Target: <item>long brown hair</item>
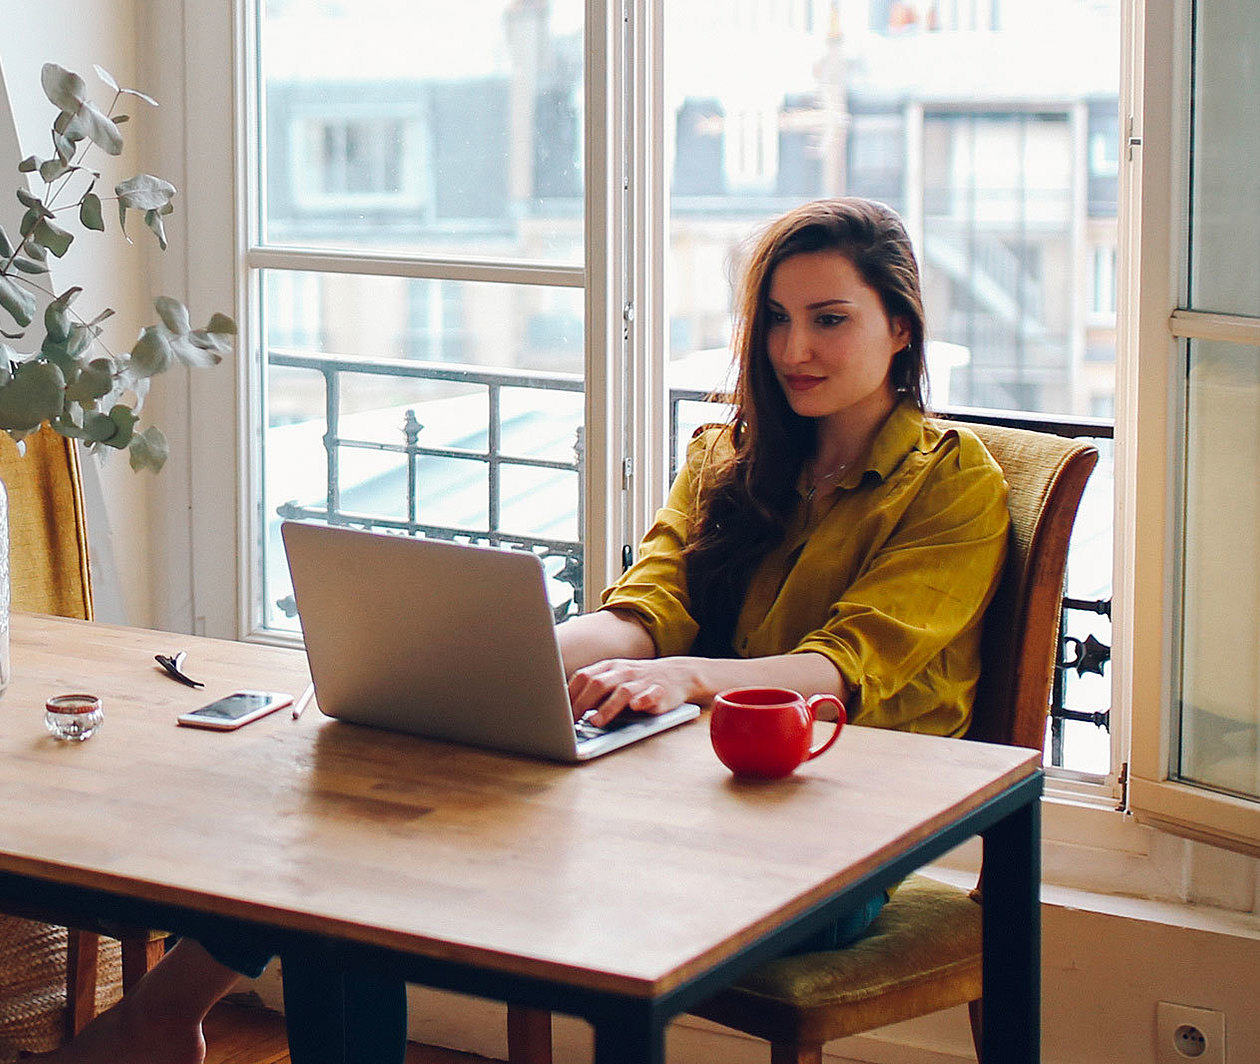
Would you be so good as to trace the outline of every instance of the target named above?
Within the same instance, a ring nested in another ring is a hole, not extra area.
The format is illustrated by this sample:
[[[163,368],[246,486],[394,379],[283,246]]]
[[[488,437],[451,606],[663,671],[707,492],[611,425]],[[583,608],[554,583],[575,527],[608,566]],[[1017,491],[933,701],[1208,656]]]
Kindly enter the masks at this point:
[[[733,633],[751,573],[762,557],[781,539],[795,504],[795,491],[802,467],[816,447],[816,421],[793,412],[770,364],[767,345],[767,297],[773,273],[781,262],[798,254],[837,250],[851,262],[865,283],[878,293],[887,317],[904,321],[911,336],[906,347],[894,355],[889,375],[897,396],[923,410],[926,402],[925,323],[918,268],[905,227],[894,210],[876,202],[856,197],[816,201],[800,206],[766,227],[754,242],[738,288],[733,352],[739,368],[733,396],[732,458],[707,473],[685,558],[692,613],[701,628],[693,652],[707,656],[731,656]]]

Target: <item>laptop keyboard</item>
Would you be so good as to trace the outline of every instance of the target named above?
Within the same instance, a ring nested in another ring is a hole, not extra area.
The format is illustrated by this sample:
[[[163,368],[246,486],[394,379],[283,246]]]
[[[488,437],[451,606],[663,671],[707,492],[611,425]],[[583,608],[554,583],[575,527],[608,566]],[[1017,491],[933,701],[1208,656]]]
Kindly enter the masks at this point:
[[[575,723],[575,734],[579,743],[588,740],[596,739],[634,723],[653,719],[657,715],[641,711],[623,710],[607,726],[603,728],[590,724],[586,716]]]

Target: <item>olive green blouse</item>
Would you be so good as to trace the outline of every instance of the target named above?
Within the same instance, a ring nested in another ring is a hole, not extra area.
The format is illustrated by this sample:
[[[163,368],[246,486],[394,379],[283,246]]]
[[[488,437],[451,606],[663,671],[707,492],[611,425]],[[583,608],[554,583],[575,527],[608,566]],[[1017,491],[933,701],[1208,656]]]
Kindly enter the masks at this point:
[[[904,402],[887,418],[866,454],[841,477],[836,491],[810,499],[803,473],[798,488],[799,502],[783,541],[764,558],[752,575],[734,634],[734,650],[744,658],[808,652],[825,655],[860,697],[850,700],[849,718],[852,723],[956,737],[966,730],[979,673],[981,623],[1004,562],[1009,526],[1005,483],[1000,469],[979,440],[964,427],[943,427]],[[729,428],[698,431],[666,502],[642,543],[639,560],[603,595],[602,606],[629,612],[645,625],[660,656],[688,654],[699,630],[690,612],[683,554],[699,495],[716,455],[731,453]]]

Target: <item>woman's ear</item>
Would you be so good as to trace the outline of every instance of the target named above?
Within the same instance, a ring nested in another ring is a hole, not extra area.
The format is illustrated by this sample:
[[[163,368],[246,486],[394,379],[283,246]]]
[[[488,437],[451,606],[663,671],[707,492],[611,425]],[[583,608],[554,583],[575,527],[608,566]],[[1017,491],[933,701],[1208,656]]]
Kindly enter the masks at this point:
[[[911,340],[912,334],[908,319],[902,316],[897,316],[890,319],[890,327],[892,336],[899,346],[899,349],[909,344]]]

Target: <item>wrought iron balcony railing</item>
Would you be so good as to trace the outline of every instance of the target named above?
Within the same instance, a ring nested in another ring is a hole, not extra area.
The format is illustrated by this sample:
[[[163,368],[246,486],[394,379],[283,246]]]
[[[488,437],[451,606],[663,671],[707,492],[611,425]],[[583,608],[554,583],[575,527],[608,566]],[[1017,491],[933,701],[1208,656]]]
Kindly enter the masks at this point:
[[[544,559],[552,579],[571,588],[571,595],[553,608],[558,621],[579,611],[582,596],[583,548],[579,539],[551,538],[515,532],[503,527],[503,474],[507,468],[549,470],[572,476],[577,485],[575,529],[581,529],[585,502],[581,477],[584,447],[581,427],[576,427],[571,461],[512,452],[505,448],[504,391],[519,389],[582,394],[584,381],[578,375],[395,360],[370,361],[315,353],[271,352],[270,366],[317,372],[323,379],[326,429],[323,438],[326,489],[323,500],[291,500],[276,509],[281,518],[320,520],[338,524],[532,551]],[[397,427],[398,442],[360,438],[343,432],[342,378],[351,374],[451,383],[485,391],[486,426],[468,435],[484,438],[484,445],[421,442],[425,428],[412,409],[406,409]],[[1058,662],[1051,705],[1050,764],[1063,766],[1065,723],[1082,722],[1109,729],[1109,707],[1086,709],[1065,706],[1068,673],[1103,675],[1111,648],[1092,632],[1082,633],[1072,619],[1080,615],[1110,618],[1110,598],[1065,597]],[[486,468],[485,524],[457,524],[428,521],[422,511],[420,487],[424,462],[439,459],[466,461]],[[405,508],[400,518],[343,507],[342,455],[351,451],[371,451],[401,455],[404,475],[397,489],[405,494]],[[956,420],[1018,427],[1070,437],[1106,441],[1113,439],[1112,423],[1098,418],[1054,418],[1003,411],[954,408],[937,411]],[[670,458],[677,460],[682,429],[712,419],[709,392],[675,388],[669,393]],[[291,598],[278,603],[291,617]],[[687,418],[686,410],[701,416]]]

